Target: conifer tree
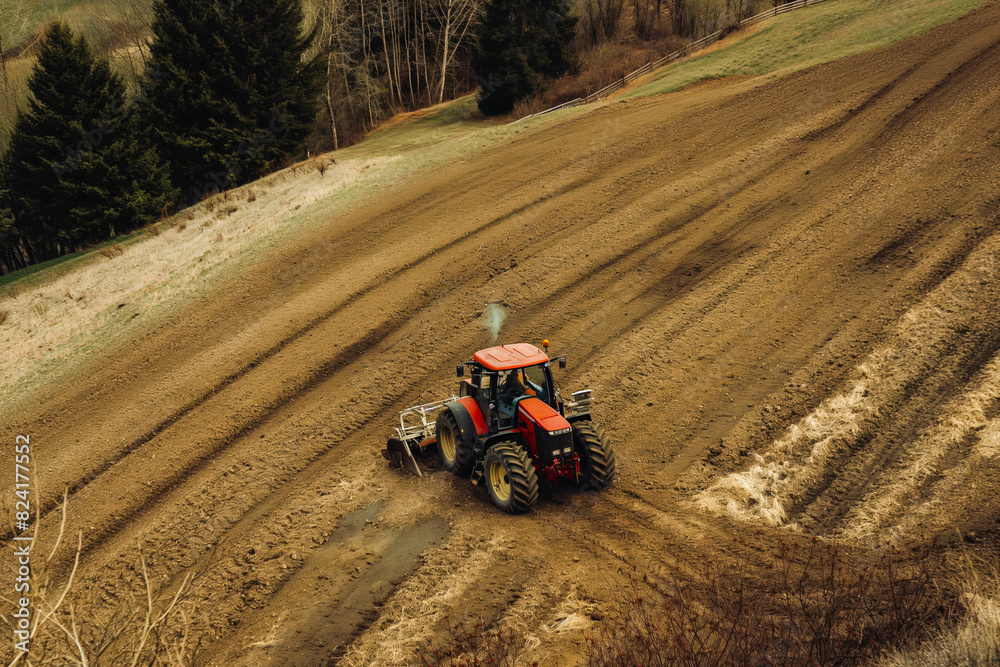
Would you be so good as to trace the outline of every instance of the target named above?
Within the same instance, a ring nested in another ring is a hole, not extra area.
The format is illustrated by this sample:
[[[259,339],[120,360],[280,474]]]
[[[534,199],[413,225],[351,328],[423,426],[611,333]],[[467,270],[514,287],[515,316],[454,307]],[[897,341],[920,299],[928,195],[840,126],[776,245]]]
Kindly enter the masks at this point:
[[[84,37],[75,39],[69,27],[57,22],[48,28],[28,85],[31,94],[27,111],[18,117],[3,164],[4,180],[17,229],[27,242],[33,261],[41,261],[130,230],[152,221],[166,203],[170,193],[168,178],[154,151],[142,141],[131,116],[124,83],[104,61],[95,58]]]
[[[569,44],[573,40],[577,18],[569,16],[569,3],[565,0],[490,0],[478,36],[479,47],[473,58],[473,63],[480,85],[477,101],[480,110],[487,116],[509,113],[517,101],[538,91],[539,76],[554,77],[564,74],[571,65]]]
[[[1,179],[0,182],[0,273],[5,273],[24,267],[23,257],[20,252],[18,236],[13,217],[8,204],[9,191],[5,190]]]
[[[163,81],[149,92],[144,103],[144,117],[165,160],[169,163],[173,182],[181,188],[182,201],[190,203],[214,190],[222,190],[251,180],[280,167],[285,158],[303,153],[304,141],[315,125],[321,81],[318,61],[304,59],[312,37],[302,33],[303,15],[300,0],[156,0],[154,5],[153,40],[151,47],[151,69],[161,75]]]

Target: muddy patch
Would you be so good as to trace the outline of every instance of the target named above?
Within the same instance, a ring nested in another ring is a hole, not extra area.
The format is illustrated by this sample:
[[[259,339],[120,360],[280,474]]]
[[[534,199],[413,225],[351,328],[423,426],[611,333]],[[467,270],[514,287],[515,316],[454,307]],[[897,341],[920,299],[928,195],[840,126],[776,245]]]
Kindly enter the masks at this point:
[[[443,517],[434,517],[401,529],[383,527],[377,519],[384,503],[379,502],[354,512],[343,519],[324,544],[315,550],[275,596],[262,616],[273,619],[271,629],[263,628],[263,636],[248,646],[254,665],[333,665],[349,644],[377,618],[381,607],[402,582],[417,569],[422,552],[444,541],[449,533],[449,524]]]

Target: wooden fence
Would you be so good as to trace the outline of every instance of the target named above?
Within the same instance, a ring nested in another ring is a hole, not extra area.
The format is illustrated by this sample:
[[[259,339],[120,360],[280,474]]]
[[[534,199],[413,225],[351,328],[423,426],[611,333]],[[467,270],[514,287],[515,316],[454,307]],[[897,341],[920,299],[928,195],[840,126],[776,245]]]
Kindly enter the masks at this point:
[[[630,82],[664,65],[687,56],[716,42],[722,35],[723,30],[719,30],[687,45],[681,49],[658,59],[645,65],[586,97],[577,98],[537,113],[519,119],[511,124],[562,109],[590,103],[607,96],[625,86]],[[780,5],[740,21],[739,27],[744,28],[793,10],[827,1],[825,0],[796,0],[789,3]]]

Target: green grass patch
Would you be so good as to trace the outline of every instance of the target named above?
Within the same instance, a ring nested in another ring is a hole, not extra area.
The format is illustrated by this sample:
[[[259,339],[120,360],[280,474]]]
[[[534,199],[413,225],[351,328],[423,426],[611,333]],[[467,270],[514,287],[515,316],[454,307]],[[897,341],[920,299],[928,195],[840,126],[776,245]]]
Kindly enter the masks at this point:
[[[475,95],[468,95],[453,101],[446,102],[427,109],[405,114],[399,120],[391,121],[385,126],[369,135],[360,143],[341,151],[337,155],[356,157],[394,156],[417,150],[421,150],[448,140],[458,138],[483,128],[483,121],[475,102]]]
[[[988,0],[829,0],[821,4],[793,11],[769,20],[761,31],[727,48],[665,67],[655,74],[651,81],[627,93],[623,97],[642,97],[674,91],[701,80],[740,75],[774,75],[804,68],[888,45],[926,31],[940,24],[956,19],[984,4]]]
[[[14,34],[22,38],[31,35],[51,20],[59,19],[67,21],[72,27],[77,28],[80,20],[88,14],[107,10],[109,3],[105,0],[29,0],[23,3],[5,1],[0,9],[0,27],[5,29],[4,35]],[[148,2],[152,6],[152,0]]]
[[[103,258],[100,254],[101,249],[108,247],[117,246],[125,247],[146,237],[147,233],[141,229],[126,235],[120,236],[101,244],[14,271],[0,277],[0,297],[4,296],[5,291],[13,286],[17,290],[32,289],[80,268],[88,263]]]

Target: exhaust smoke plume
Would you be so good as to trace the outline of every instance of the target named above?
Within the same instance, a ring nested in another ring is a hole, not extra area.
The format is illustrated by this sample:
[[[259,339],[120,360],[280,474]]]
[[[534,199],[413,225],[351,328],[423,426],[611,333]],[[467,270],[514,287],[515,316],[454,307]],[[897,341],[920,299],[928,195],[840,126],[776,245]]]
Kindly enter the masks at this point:
[[[494,303],[489,303],[486,307],[480,319],[480,323],[492,336],[492,342],[497,342],[501,327],[507,315],[506,311],[500,304]]]

